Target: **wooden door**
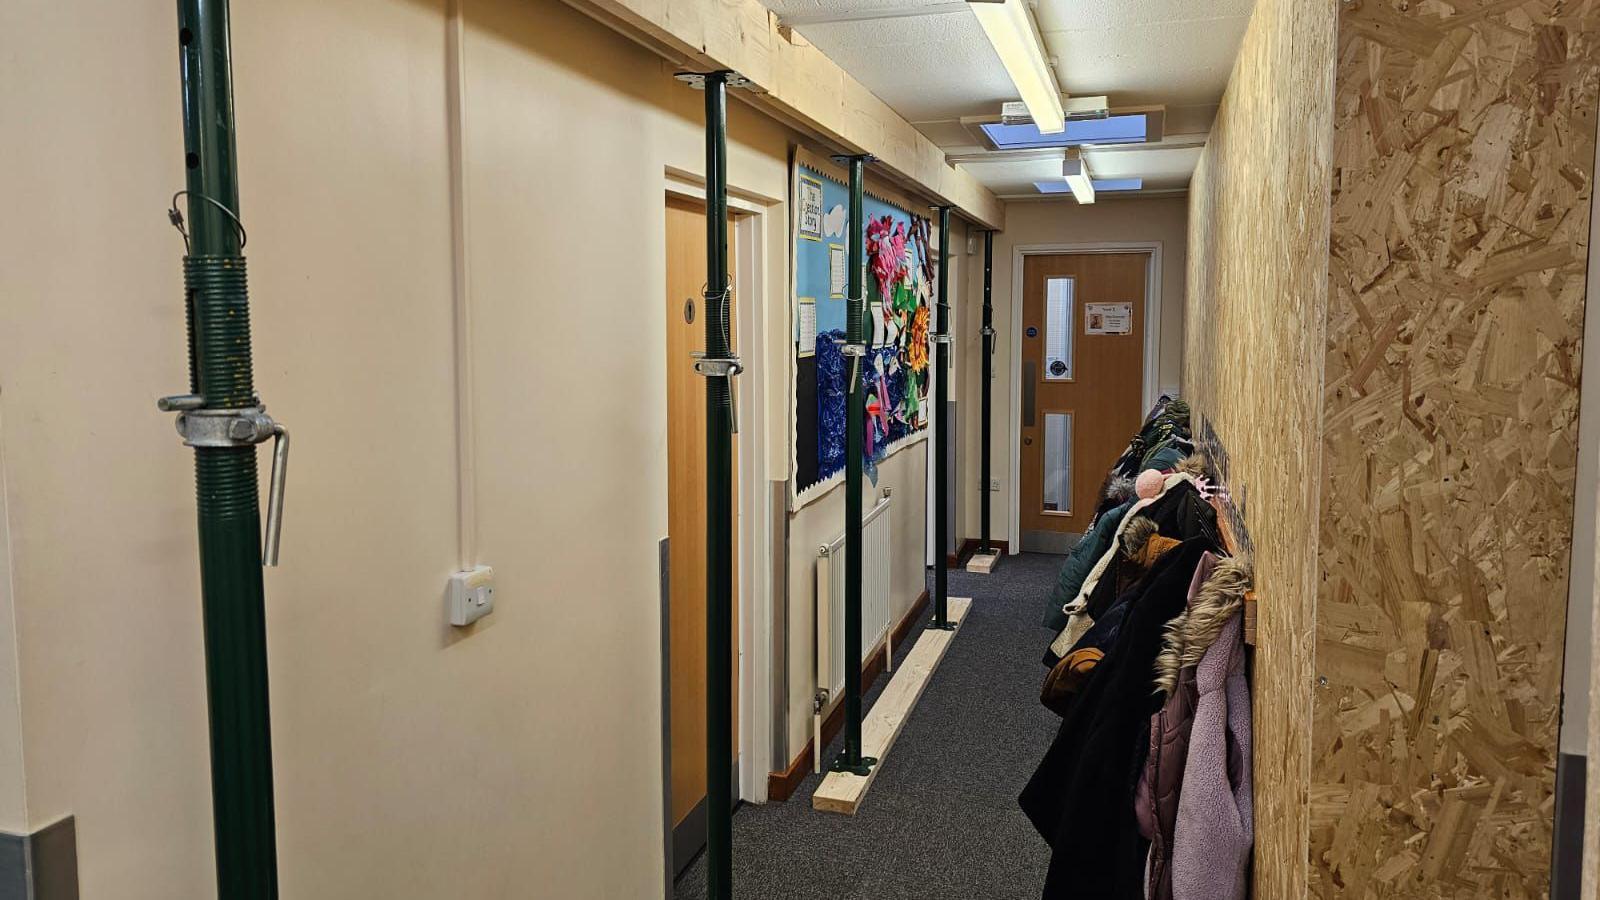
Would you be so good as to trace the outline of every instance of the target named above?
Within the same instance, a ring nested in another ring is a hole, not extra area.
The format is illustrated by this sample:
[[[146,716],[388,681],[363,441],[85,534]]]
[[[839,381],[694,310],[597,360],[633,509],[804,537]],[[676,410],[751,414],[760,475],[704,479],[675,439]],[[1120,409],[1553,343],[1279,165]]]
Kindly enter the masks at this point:
[[[691,353],[704,349],[703,288],[707,267],[704,205],[670,196],[667,200],[666,361],[669,506],[669,712],[671,767],[670,795],[676,861],[685,866],[705,843],[703,802],[706,796],[706,609],[706,382],[692,367]],[[738,670],[736,657],[724,663],[733,668],[734,745],[728,751],[738,758]],[[737,470],[735,466],[735,520],[733,560],[737,560]],[[738,579],[735,575],[734,634],[738,634]],[[730,221],[729,269],[732,274],[732,225]]]
[[[1028,255],[1024,263],[1022,324],[1020,520],[1023,550],[1065,552],[1093,515],[1098,491],[1106,474],[1141,423],[1145,300],[1148,255],[1144,253]]]

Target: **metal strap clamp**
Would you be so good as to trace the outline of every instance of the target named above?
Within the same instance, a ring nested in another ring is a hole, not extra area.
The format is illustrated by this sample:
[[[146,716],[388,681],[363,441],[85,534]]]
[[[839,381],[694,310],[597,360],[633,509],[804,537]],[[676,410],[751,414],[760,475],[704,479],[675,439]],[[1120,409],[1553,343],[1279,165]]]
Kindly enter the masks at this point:
[[[738,356],[722,357],[709,357],[703,352],[696,351],[691,353],[695,371],[702,376],[731,378],[743,373],[742,361]]]
[[[750,79],[734,71],[725,71],[725,83],[728,88],[748,90],[757,93],[765,93],[765,90],[761,88]],[[707,76],[713,73],[681,71],[674,74],[674,78],[687,84],[695,90],[704,90]]]
[[[704,352],[696,351],[691,353],[694,368],[697,373],[708,378],[727,378],[727,409],[731,434],[739,434],[737,411],[737,403],[734,396],[733,378],[743,372],[742,362],[738,356],[718,357],[709,357]]]
[[[177,412],[175,426],[185,445],[200,448],[252,447],[271,439],[275,443],[267,509],[266,532],[263,549],[263,563],[271,568],[278,565],[285,481],[290,440],[288,429],[270,417],[259,400],[253,406],[237,408],[206,408],[204,397],[192,394],[161,397],[156,405],[164,412]]]

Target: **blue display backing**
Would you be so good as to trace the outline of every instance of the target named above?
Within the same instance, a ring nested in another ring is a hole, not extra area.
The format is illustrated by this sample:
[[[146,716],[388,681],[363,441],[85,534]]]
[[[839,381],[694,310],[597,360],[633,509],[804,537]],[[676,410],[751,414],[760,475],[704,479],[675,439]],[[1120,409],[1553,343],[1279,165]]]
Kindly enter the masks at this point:
[[[847,369],[835,343],[845,333],[847,305],[843,290],[834,292],[829,247],[845,248],[848,244],[848,187],[828,174],[803,164],[796,164],[796,201],[802,180],[822,184],[822,235],[803,234],[798,227],[799,209],[794,229],[795,353],[797,358],[795,455],[796,494],[833,481],[843,469]],[[863,201],[869,225],[888,217],[892,228],[903,229],[912,254],[897,310],[892,301],[871,324],[878,340],[889,339],[869,353],[864,386],[878,414],[869,418],[873,446],[863,459],[869,476],[875,479],[875,462],[927,428],[927,343],[920,353],[912,350],[913,337],[925,342],[929,293],[927,236],[929,221],[869,194]],[[816,345],[800,347],[799,302],[815,303]],[[879,281],[872,269],[877,245],[869,240],[865,292],[869,305],[879,303]],[[915,318],[921,323],[916,330],[905,326]],[[923,242],[912,237],[920,226]]]

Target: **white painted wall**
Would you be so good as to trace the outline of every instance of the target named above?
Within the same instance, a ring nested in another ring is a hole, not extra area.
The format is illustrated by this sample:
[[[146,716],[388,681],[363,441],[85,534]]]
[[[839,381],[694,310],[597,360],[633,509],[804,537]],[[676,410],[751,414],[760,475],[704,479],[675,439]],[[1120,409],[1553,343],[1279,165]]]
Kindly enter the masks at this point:
[[[703,170],[701,96],[676,82],[660,59],[560,3],[466,0],[467,137],[480,555],[498,574],[497,612],[467,636],[445,625],[442,590],[455,565],[456,475],[444,0],[282,0],[235,4],[234,27],[243,217],[249,229],[258,389],[294,435],[281,568],[266,574],[280,857],[284,897],[648,897],[658,892],[662,873],[657,544],[666,526],[663,175]],[[20,214],[0,219],[0,522],[9,532],[0,557],[0,828],[19,831],[75,814],[84,897],[203,898],[215,892],[191,460],[153,399],[185,387],[179,241],[163,213],[183,177],[175,16],[171,2],[18,0],[0,6],[0,33],[29,36],[0,52],[0,121],[28,124],[6,140],[0,192]],[[738,102],[730,103],[730,184],[768,201],[768,302],[787,303],[787,131]],[[920,574],[919,453],[891,462],[910,559]],[[740,389],[787,397],[779,366]],[[785,478],[785,448],[768,446],[763,478]]]
[[[22,739],[21,705],[12,567],[11,540],[7,499],[3,407],[0,407],[0,831],[15,834],[28,833]]]
[[[786,744],[782,758],[772,764],[785,767],[800,755],[812,737],[812,713],[815,688],[815,614],[817,549],[843,533],[845,490],[842,480],[825,494],[790,514],[788,552],[788,686]],[[871,509],[885,487],[893,493],[892,539],[893,543],[891,624],[897,624],[919,599],[926,588],[926,550],[932,444],[930,428],[927,439],[900,446],[879,465],[878,485],[863,480],[863,509]],[[950,265],[952,319],[960,315],[960,295],[965,288],[964,263],[959,254]],[[958,250],[964,250],[965,224],[953,218],[951,231]],[[951,399],[959,399],[958,389],[952,386]],[[921,209],[911,209],[914,214],[930,214]]]
[[[950,482],[955,508],[950,523],[950,534],[957,537],[961,531],[963,492],[959,490],[959,464],[964,416],[969,413],[962,404],[962,380],[965,376],[959,343],[951,343],[949,358],[951,366],[944,376],[948,379],[948,400],[957,406],[954,424],[949,436],[951,457]],[[954,336],[961,335],[968,325],[964,320],[965,306],[963,299],[970,287],[967,268],[970,263],[967,240],[970,229],[966,222],[952,216],[949,246],[951,253],[948,265],[949,332]],[[934,488],[932,431],[930,431],[928,497],[928,565],[933,565],[932,553],[935,542],[932,499]],[[937,218],[935,214],[935,232],[937,232]],[[936,348],[932,359],[937,356]]]
[[[1008,203],[1006,230],[995,234],[993,257],[993,323],[997,333],[993,364],[992,477],[1000,480],[1000,490],[992,496],[991,538],[1006,541],[1009,524],[1009,498],[1016,489],[1009,472],[1012,432],[1011,411],[1013,248],[1033,244],[1159,241],[1162,245],[1162,310],[1158,389],[1169,390],[1180,387],[1183,338],[1184,274],[1186,269],[1187,199],[1167,198],[1105,200],[1086,207],[1062,200]],[[968,288],[962,306],[963,322],[957,336],[958,353],[965,375],[960,384],[964,413],[958,478],[964,507],[956,528],[959,536],[977,538],[980,528],[980,411],[982,356],[981,329],[983,272],[982,231],[973,230],[978,239],[977,253],[967,261]]]
[[[812,734],[812,702],[815,689],[815,631],[816,561],[818,548],[843,533],[846,488],[841,482],[820,498],[792,514],[790,526],[789,589],[789,640],[788,755],[791,761],[801,753]],[[925,588],[924,546],[926,514],[926,485],[929,442],[919,440],[880,461],[878,485],[863,478],[863,509],[870,510],[886,487],[892,491],[892,521],[891,618],[896,624],[918,599]]]
[[[559,3],[466,0],[465,103],[479,557],[497,571],[497,612],[468,635],[445,625],[441,592],[456,561],[456,458],[445,10],[443,0],[287,0],[233,11],[243,215],[249,228],[258,389],[295,435],[281,569],[266,573],[281,871],[284,896],[506,896],[535,884],[553,896],[647,896],[660,885],[661,851],[657,549],[666,528],[663,314],[665,173],[703,170],[702,96],[678,84],[663,61]],[[0,9],[0,30],[34,36],[0,58],[0,119],[31,123],[5,168],[5,195],[35,211],[0,223],[0,476],[0,817],[0,829],[19,832],[74,814],[86,897],[206,897],[213,891],[209,786],[190,457],[152,401],[184,386],[179,244],[161,214],[182,179],[175,26],[171,5],[140,0],[112,9],[23,0]],[[766,330],[744,354],[770,361],[740,385],[769,405],[746,438],[763,444],[745,492],[787,478],[789,378],[787,154],[795,135],[737,102],[730,104],[730,186],[764,208]],[[789,755],[809,736],[815,547],[843,527],[843,487],[792,515],[789,549]],[[895,491],[894,608],[902,615],[922,593],[927,445],[918,443],[883,462],[879,484]],[[83,64],[62,73],[50,47],[76,46]],[[752,591],[768,591],[760,561],[745,576]]]

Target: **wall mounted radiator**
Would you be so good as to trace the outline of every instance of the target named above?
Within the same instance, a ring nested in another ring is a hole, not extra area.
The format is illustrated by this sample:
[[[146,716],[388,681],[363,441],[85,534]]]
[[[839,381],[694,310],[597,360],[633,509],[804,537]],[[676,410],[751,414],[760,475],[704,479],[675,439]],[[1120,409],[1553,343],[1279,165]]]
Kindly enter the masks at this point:
[[[814,697],[814,770],[820,772],[824,746],[821,733],[823,720],[843,697],[846,668],[844,631],[845,601],[846,542],[843,533],[818,549],[816,577],[816,691]],[[862,621],[862,657],[849,663],[858,667],[882,646],[886,653],[886,668],[892,671],[892,654],[890,620],[891,507],[890,491],[884,490],[882,499],[863,516]]]

